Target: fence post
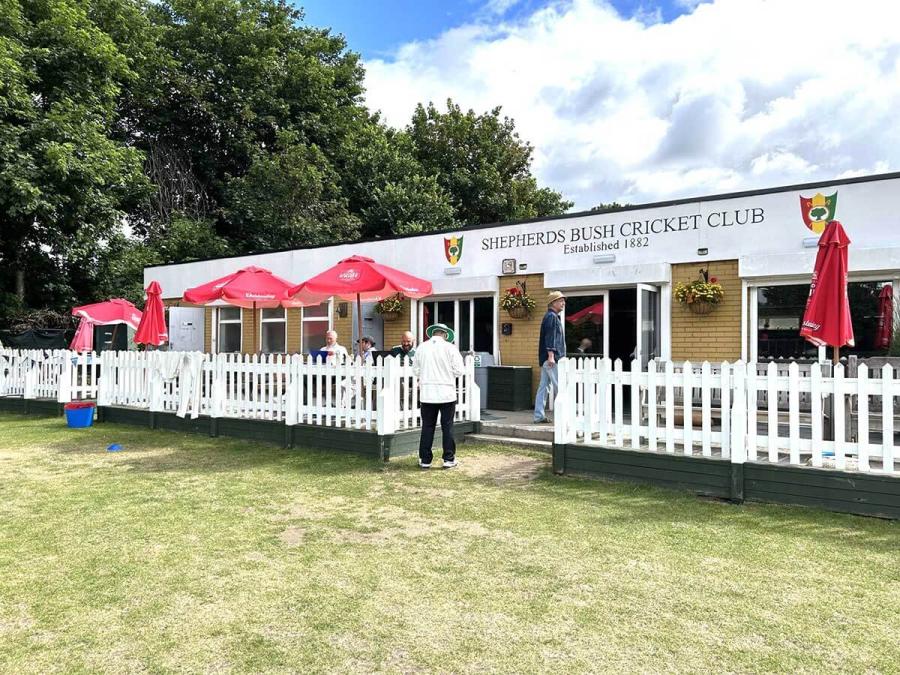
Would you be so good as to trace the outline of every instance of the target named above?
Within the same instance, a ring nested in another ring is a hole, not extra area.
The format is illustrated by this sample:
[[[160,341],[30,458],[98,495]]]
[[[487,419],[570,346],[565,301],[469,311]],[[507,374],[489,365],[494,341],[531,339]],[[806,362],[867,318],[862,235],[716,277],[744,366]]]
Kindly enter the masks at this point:
[[[749,366],[755,369],[755,364],[748,365],[741,361],[737,361],[733,367],[733,386],[734,398],[730,413],[730,449],[731,473],[730,496],[733,501],[742,502],[744,498],[744,466],[747,456],[746,439],[747,417],[747,371]],[[729,414],[723,407],[722,413],[723,417]]]
[[[61,358],[63,359],[58,382],[57,401],[60,403],[66,403],[71,402],[72,362],[69,351],[61,351]]]
[[[554,444],[563,445],[574,441],[575,427],[571,422],[570,412],[574,407],[574,389],[570,374],[570,364],[575,362],[571,359],[564,357],[558,362],[558,390],[554,404]],[[560,474],[565,467],[560,467]]]
[[[465,385],[469,393],[469,397],[468,401],[469,405],[469,420],[473,422],[481,422],[480,403],[480,388],[475,381],[474,372],[474,357],[470,356],[466,360],[466,364]]]
[[[396,364],[396,357],[387,357],[382,366],[384,375],[383,380],[384,385],[377,393],[377,404],[376,417],[377,435],[393,434],[396,430],[396,416],[395,409],[398,404],[396,392],[394,388],[394,371]]]

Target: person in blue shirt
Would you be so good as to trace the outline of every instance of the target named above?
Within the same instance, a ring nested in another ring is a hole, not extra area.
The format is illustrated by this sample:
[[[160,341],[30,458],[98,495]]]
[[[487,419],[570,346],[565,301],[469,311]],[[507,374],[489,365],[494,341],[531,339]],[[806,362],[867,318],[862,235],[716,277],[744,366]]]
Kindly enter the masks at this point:
[[[559,291],[552,291],[548,297],[548,309],[541,324],[538,354],[538,361],[541,367],[541,376],[535,401],[534,418],[534,423],[551,423],[544,411],[547,391],[551,384],[555,393],[558,389],[558,377],[557,364],[559,359],[565,357],[566,353],[565,340],[560,315],[565,306],[566,299],[563,293]]]

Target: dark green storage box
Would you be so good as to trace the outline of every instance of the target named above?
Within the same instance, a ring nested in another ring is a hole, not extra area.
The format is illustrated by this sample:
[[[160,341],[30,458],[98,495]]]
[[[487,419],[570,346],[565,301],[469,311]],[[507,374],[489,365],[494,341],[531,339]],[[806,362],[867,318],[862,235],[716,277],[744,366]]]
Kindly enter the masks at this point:
[[[488,366],[488,382],[487,405],[488,409],[505,410],[523,410],[534,409],[534,398],[532,394],[532,368],[528,366]]]

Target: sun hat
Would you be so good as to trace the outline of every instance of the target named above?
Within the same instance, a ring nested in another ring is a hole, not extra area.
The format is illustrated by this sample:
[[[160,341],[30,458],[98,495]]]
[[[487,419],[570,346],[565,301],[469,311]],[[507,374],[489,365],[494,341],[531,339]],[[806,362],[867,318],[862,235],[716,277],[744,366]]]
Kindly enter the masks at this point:
[[[547,304],[548,306],[557,300],[566,297],[562,292],[558,291],[551,291],[548,297]]]
[[[437,323],[430,326],[426,329],[426,335],[430,338],[432,337],[435,331],[442,331],[447,333],[447,342],[453,342],[455,338],[454,331],[445,324],[441,323]]]
[[[377,345],[375,339],[371,336],[367,335],[363,335],[361,338],[356,341],[358,343],[362,341],[367,341],[373,346]]]

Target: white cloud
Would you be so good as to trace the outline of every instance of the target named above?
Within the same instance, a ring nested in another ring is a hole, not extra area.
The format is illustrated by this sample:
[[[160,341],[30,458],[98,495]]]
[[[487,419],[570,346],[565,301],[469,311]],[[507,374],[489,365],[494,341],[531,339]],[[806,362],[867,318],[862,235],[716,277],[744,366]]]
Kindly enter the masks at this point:
[[[405,126],[416,103],[450,99],[481,112],[498,105],[516,121],[520,134],[535,146],[534,169],[541,183],[560,190],[581,209],[613,200],[633,203],[900,169],[900,126],[894,122],[900,103],[900,36],[880,0],[716,0],[706,3],[683,0],[694,11],[665,24],[650,10],[625,18],[603,0],[558,1],[518,21],[485,21],[455,28],[433,40],[403,45],[390,60],[367,61],[367,103],[395,126]],[[494,0],[498,8],[512,3],[508,0]]]

